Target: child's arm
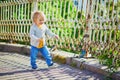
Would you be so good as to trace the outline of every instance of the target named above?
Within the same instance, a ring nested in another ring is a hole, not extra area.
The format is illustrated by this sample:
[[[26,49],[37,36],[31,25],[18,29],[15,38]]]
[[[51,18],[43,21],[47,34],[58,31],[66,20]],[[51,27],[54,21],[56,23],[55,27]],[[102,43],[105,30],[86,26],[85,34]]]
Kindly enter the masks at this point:
[[[31,26],[30,31],[30,38],[32,38],[34,40],[38,40],[40,38],[38,38],[34,35],[35,29],[34,31],[34,26]]]
[[[51,37],[55,37],[56,39],[57,35],[54,33],[46,26],[46,34],[50,36]]]

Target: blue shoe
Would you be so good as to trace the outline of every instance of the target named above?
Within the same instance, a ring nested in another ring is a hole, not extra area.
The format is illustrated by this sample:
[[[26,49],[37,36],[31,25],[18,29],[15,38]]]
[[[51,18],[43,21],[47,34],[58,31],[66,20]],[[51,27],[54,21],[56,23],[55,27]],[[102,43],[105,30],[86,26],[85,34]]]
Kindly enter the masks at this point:
[[[50,69],[54,68],[56,67],[52,65],[55,63],[50,63],[52,64],[48,65],[49,70]]]
[[[83,50],[81,51],[81,55],[78,57],[83,58],[84,58],[84,57],[86,53],[86,52],[87,51]]]
[[[37,66],[33,67],[31,68],[33,69],[37,69]]]
[[[53,64],[52,62],[49,66],[48,64],[49,67],[54,65]]]

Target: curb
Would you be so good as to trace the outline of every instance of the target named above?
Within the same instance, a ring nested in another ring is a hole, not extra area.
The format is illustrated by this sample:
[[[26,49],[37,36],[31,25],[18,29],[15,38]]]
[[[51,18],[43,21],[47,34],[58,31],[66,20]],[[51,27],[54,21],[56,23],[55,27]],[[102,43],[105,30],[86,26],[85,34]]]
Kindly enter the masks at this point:
[[[107,67],[99,64],[99,61],[96,59],[91,59],[77,58],[73,58],[74,54],[72,53],[67,52],[59,50],[57,50],[51,53],[51,54],[53,58],[54,61],[59,63],[71,65],[70,66],[76,67],[82,70],[84,69],[97,73],[107,76],[108,76],[108,72],[106,71]],[[26,55],[29,55],[30,51],[30,46],[26,45],[16,44],[14,44],[0,43],[0,51],[3,52],[14,52]],[[112,76],[113,79],[116,80],[120,80],[120,73],[118,72],[119,73],[114,73]],[[41,57],[43,56],[39,55],[37,55]]]

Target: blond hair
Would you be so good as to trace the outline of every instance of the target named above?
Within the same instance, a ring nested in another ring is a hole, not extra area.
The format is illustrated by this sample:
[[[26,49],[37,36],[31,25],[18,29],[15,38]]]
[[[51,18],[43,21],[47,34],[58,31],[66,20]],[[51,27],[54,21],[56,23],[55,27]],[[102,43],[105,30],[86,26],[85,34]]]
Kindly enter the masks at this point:
[[[32,16],[32,19],[34,23],[35,21],[38,17],[39,16],[41,21],[44,21],[45,23],[46,19],[45,14],[41,11],[35,11]]]

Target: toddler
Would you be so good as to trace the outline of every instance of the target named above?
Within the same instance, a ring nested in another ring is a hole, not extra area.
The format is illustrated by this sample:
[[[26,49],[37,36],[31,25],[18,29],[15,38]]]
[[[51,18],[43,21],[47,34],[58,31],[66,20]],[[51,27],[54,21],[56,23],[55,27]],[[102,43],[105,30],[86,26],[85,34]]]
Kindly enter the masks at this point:
[[[33,23],[30,29],[30,42],[31,46],[30,55],[30,60],[32,68],[32,69],[36,69],[37,67],[36,60],[38,52],[40,52],[45,59],[48,66],[52,66],[53,64],[52,57],[51,57],[46,45],[45,40],[45,36],[46,34],[50,36],[51,37],[58,39],[58,36],[50,31],[50,30],[44,23],[46,20],[46,18],[43,12],[39,11],[35,11],[37,12],[34,12],[33,17],[32,15]]]

